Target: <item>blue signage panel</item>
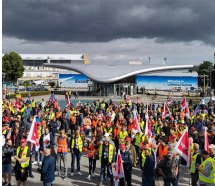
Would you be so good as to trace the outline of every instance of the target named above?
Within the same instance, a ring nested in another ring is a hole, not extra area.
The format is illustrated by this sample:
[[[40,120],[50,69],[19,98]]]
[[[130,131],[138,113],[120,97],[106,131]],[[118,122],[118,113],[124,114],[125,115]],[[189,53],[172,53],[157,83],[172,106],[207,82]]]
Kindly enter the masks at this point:
[[[89,85],[93,84],[92,83],[92,82],[87,76],[80,74],[59,74],[59,82],[61,86],[62,87],[66,87],[75,89],[80,90],[87,90],[89,89]]]
[[[137,75],[136,78],[136,85],[140,88],[145,87],[143,88],[149,89],[168,90],[173,89],[176,87],[181,87],[182,90],[186,90],[190,89],[190,87],[198,88],[198,78],[196,77],[188,76],[180,76],[182,77],[176,76],[145,76]]]

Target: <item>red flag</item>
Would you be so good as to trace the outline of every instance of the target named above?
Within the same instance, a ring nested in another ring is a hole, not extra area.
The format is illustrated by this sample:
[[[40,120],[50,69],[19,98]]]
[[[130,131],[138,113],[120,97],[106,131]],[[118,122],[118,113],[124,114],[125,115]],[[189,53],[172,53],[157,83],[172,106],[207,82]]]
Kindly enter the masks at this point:
[[[137,132],[141,132],[141,131],[138,120],[137,116],[137,112],[135,111],[133,111],[134,119],[133,120],[132,127],[132,131],[135,135]]]
[[[116,166],[114,178],[116,179],[114,179],[115,183],[115,186],[118,186],[119,180],[120,178],[124,178],[125,177],[124,172],[122,161],[121,154],[120,155],[120,150],[118,150],[117,161],[116,162]]]
[[[39,139],[37,127],[36,117],[38,116],[35,116],[32,122],[31,126],[27,140],[28,141],[29,141],[35,144],[36,150],[37,152],[39,148]]]
[[[181,102],[181,105],[182,109],[186,109],[185,108],[187,104],[186,97],[184,96]]]
[[[167,101],[167,105],[169,105],[173,102],[171,98],[170,97]]]
[[[186,129],[177,143],[175,148],[178,153],[187,161],[187,166],[189,166],[190,162],[190,148],[189,139],[188,132],[188,128],[186,128]]]
[[[209,149],[209,147],[208,134],[205,126],[204,129],[205,127],[204,132],[204,150],[207,150],[205,151],[210,152]]]
[[[164,103],[164,108],[162,114],[164,117],[165,118],[171,115],[171,112],[170,111],[167,103]]]
[[[148,116],[146,119],[145,133],[146,136],[147,134],[150,138],[152,136],[152,132],[151,127]]]
[[[190,112],[188,104],[186,104],[185,109],[185,116],[189,118],[190,116]]]
[[[65,95],[66,103],[66,108],[69,104],[70,106],[70,102],[69,95],[68,94]]]

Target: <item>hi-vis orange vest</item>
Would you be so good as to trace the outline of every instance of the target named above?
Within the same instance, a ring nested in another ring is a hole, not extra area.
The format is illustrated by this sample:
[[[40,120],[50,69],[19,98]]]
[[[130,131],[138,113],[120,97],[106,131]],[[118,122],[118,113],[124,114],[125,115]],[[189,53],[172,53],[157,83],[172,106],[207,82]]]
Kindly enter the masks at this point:
[[[67,139],[65,136],[63,139],[59,136],[57,141],[58,145],[57,150],[58,153],[63,153],[68,152],[68,148]]]
[[[87,156],[89,157],[87,158],[93,158],[94,154],[95,156],[96,150],[93,145],[91,141],[89,144]]]
[[[162,145],[159,145],[158,150],[159,155],[159,159],[162,159],[166,154],[167,156],[168,152],[169,147],[167,146],[166,145],[163,149]]]

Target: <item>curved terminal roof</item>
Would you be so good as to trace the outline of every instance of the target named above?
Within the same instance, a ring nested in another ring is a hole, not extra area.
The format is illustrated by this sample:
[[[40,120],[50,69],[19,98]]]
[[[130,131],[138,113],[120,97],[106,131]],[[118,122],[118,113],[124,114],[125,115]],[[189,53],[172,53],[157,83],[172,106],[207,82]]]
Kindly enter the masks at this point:
[[[95,82],[108,83],[114,82],[134,75],[141,74],[145,74],[153,72],[158,72],[172,70],[192,69],[194,65],[186,65],[166,66],[158,65],[156,66],[148,64],[149,65],[136,64],[114,65],[94,64],[86,64],[88,65],[80,64],[74,64],[54,63],[44,63],[44,67],[45,66],[64,69],[75,71],[85,75]]]

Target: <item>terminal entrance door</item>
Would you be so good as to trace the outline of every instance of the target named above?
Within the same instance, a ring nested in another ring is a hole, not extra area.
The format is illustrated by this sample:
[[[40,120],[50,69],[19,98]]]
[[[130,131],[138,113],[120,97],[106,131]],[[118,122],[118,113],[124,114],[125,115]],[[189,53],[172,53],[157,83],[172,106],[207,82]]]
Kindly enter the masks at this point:
[[[117,96],[122,96],[123,92],[124,93],[127,95],[133,95],[133,84],[128,84],[122,83],[124,84],[114,84],[114,95]]]

